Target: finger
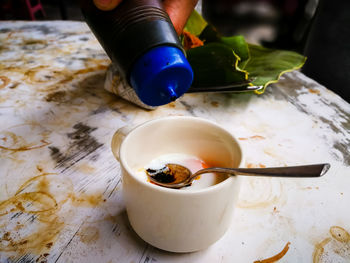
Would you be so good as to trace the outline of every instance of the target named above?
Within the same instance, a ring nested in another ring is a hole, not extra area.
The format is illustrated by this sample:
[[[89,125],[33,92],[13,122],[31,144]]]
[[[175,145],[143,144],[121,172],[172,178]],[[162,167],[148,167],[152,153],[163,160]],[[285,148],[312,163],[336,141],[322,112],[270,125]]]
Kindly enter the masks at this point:
[[[173,24],[178,35],[180,35],[189,17],[198,1],[199,0],[164,0],[163,4],[165,9],[169,16]]]
[[[107,11],[114,9],[122,0],[93,0],[94,3],[96,7],[100,9],[100,10]]]

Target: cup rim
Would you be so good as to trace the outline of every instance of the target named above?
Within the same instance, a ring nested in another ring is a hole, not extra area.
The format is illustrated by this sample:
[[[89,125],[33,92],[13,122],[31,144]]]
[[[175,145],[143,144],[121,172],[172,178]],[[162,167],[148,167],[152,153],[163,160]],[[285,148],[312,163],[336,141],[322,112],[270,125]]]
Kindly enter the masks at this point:
[[[153,190],[166,193],[186,195],[194,195],[205,192],[209,191],[209,192],[217,190],[224,187],[228,184],[233,180],[233,176],[231,176],[219,183],[205,188],[187,191],[182,191],[178,189],[175,189],[158,186],[149,182],[145,182],[137,176],[135,176],[135,172],[131,169],[127,163],[123,154],[122,153],[128,140],[129,135],[130,135],[134,132],[140,128],[149,125],[151,125],[155,122],[172,119],[174,120],[179,119],[195,120],[209,124],[229,135],[235,142],[238,148],[241,157],[238,166],[239,167],[241,166],[244,160],[244,156],[241,144],[239,142],[236,137],[213,121],[198,117],[190,116],[167,116],[153,119],[140,124],[135,126],[126,136],[120,145],[119,154],[120,163],[123,167],[129,174],[133,178],[138,182]]]

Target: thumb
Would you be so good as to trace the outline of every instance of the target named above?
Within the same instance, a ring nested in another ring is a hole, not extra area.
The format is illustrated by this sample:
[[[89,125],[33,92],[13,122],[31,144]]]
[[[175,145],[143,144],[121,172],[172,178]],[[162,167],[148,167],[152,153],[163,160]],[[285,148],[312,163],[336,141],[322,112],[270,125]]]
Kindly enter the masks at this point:
[[[93,0],[94,3],[97,8],[104,11],[108,11],[113,9],[123,0]]]
[[[163,3],[164,7],[168,14],[173,24],[178,35],[180,35],[188,19],[195,7],[198,1],[199,0],[164,0]]]

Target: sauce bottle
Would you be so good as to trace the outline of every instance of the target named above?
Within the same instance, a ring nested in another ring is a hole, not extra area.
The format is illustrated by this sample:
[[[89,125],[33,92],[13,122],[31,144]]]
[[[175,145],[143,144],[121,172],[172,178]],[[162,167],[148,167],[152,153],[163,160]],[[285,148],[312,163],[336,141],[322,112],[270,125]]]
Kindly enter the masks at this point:
[[[167,14],[164,10],[160,0],[124,0],[114,9],[110,11],[101,11],[94,5],[92,0],[86,0],[81,2],[81,8],[87,23],[110,58],[121,74],[128,82],[135,91],[142,102],[151,106],[156,106],[163,105],[175,100],[186,92],[192,83],[193,77],[193,73],[190,65],[187,60],[182,46],[174,28]]]

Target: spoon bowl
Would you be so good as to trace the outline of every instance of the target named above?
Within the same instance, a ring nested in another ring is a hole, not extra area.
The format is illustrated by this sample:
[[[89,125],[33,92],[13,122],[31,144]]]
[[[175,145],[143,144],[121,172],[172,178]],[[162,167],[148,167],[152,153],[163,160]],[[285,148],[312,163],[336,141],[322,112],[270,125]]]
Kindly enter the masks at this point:
[[[231,175],[260,176],[285,177],[296,177],[300,178],[319,177],[324,175],[330,169],[330,164],[326,163],[298,166],[281,167],[261,168],[232,168],[212,167],[199,170],[193,174],[187,167],[177,164],[170,163],[159,169],[147,169],[146,172],[151,182],[164,187],[177,189],[190,186],[195,178],[201,174],[210,173],[223,173]]]

